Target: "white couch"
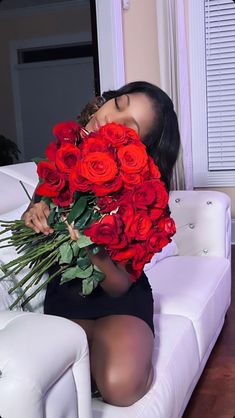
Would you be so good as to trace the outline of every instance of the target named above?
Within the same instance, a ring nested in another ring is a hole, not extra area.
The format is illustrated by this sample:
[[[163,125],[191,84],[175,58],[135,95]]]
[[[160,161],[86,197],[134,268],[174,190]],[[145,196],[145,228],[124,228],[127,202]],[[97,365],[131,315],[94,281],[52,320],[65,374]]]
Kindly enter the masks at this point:
[[[106,404],[99,399],[92,400],[92,414],[89,408],[90,397],[89,388],[87,343],[81,328],[68,320],[38,313],[20,312],[10,312],[6,310],[6,295],[4,304],[0,305],[0,386],[0,417],[5,418],[167,418],[181,418],[187,404],[224,323],[225,315],[230,303],[231,282],[230,241],[231,216],[229,198],[223,193],[208,191],[176,191],[171,193],[170,207],[177,226],[177,232],[174,239],[178,249],[178,255],[165,257],[147,272],[153,289],[155,304],[155,314],[154,318],[156,335],[153,358],[155,374],[153,385],[147,394],[132,406],[121,408]],[[31,194],[36,181],[35,170],[33,162],[0,168],[0,196],[7,196],[0,203],[0,215],[15,209],[28,201],[17,180],[22,179]],[[8,255],[0,250],[0,259]],[[4,287],[1,294],[4,300]]]

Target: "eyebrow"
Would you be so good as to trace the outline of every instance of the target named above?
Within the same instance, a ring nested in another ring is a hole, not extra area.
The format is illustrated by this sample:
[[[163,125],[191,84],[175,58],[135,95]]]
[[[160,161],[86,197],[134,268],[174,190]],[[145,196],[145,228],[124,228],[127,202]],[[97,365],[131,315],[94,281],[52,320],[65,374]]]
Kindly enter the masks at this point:
[[[138,134],[140,134],[140,127],[137,121],[133,118],[132,119],[133,123],[135,124],[137,128]],[[128,102],[127,104],[129,107],[130,103],[130,98],[128,94],[125,94],[125,97],[126,95]]]

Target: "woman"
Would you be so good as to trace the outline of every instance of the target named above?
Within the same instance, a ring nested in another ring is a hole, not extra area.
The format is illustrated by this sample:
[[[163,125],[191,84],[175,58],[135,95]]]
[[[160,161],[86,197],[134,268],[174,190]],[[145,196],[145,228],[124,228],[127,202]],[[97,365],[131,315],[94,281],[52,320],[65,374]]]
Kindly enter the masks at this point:
[[[146,394],[150,387],[153,379],[153,370],[151,361],[154,337],[153,318],[153,299],[150,285],[144,272],[136,283],[132,282],[130,276],[123,266],[114,263],[105,251],[95,255],[88,251],[91,260],[99,269],[105,273],[105,278],[90,296],[82,297],[78,291],[78,283],[72,281],[63,285],[59,285],[60,278],[49,283],[45,300],[44,313],[62,316],[71,319],[83,327],[87,335],[90,349],[91,375],[104,400],[109,403],[119,406],[129,406]],[[80,121],[87,131],[97,131],[101,125],[111,122],[116,122],[132,128],[140,135],[147,148],[147,152],[153,157],[161,172],[162,178],[169,189],[173,167],[177,157],[180,143],[177,118],[171,100],[161,89],[147,82],[132,82],[115,91],[105,92],[102,96],[86,106],[80,117]],[[31,204],[23,216],[26,225],[38,232],[49,234],[53,230],[46,224],[50,208],[43,202]],[[76,240],[76,232],[70,228],[71,237]]]

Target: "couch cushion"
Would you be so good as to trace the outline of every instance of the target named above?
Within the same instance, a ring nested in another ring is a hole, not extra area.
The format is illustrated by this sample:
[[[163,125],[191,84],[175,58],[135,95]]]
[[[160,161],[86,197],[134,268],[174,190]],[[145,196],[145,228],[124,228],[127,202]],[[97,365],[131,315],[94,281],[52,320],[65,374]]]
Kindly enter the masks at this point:
[[[177,417],[199,366],[199,356],[196,337],[191,321],[186,318],[175,315],[154,315],[155,334],[156,334],[154,346],[153,363],[155,374],[153,385],[147,394],[132,406],[122,408],[109,405],[99,400],[93,400],[93,418],[170,418]],[[187,350],[182,349],[187,346]]]
[[[216,257],[178,256],[180,257],[171,257],[160,262],[152,269],[147,274],[153,289],[155,304],[155,313],[160,313],[185,316],[192,321],[196,332],[199,347],[200,359],[202,359],[212,339],[226,312],[230,302],[231,284],[231,275],[230,264],[228,260],[224,258]]]

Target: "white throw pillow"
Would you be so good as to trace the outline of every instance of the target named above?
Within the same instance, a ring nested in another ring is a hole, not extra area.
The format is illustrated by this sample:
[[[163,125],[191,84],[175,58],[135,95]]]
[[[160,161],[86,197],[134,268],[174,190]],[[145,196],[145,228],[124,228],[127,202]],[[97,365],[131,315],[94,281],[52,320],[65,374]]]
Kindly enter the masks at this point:
[[[146,272],[153,268],[156,264],[157,263],[161,261],[161,260],[171,256],[176,256],[180,253],[178,253],[178,249],[176,243],[172,240],[169,244],[164,247],[161,252],[154,254],[150,262],[144,265],[144,272]]]

